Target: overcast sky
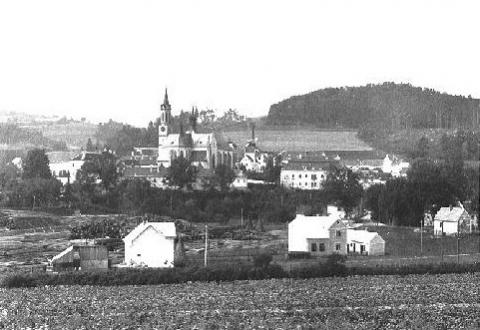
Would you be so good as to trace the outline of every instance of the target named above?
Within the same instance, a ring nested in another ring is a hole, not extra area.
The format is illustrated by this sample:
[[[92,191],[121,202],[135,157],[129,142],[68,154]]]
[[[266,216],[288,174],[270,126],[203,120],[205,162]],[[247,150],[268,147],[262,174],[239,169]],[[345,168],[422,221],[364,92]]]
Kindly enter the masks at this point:
[[[250,116],[267,115],[270,105],[290,96],[302,94],[325,87],[354,86],[387,81],[404,82],[445,92],[480,97],[480,1],[386,1],[287,1],[197,1],[99,1],[37,1],[0,1],[0,111],[19,111],[31,113],[68,115],[77,118],[85,116],[92,121],[116,120],[143,126],[158,115],[164,88],[168,87],[174,113],[196,106],[221,110],[234,108]]]

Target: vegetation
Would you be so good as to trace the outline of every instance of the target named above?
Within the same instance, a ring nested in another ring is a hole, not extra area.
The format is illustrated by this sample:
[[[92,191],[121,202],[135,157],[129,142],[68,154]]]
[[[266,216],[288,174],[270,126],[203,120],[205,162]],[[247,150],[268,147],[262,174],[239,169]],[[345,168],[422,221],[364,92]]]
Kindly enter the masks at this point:
[[[304,95],[292,97],[271,106],[267,119],[268,123],[278,125],[307,124],[313,124],[318,127],[333,127],[360,128],[364,126],[396,130],[404,128],[443,128],[447,129],[464,128],[472,128],[477,129],[480,125],[480,113],[479,100],[470,97],[454,96],[440,93],[430,89],[424,89],[406,84],[385,83],[380,85],[369,85],[361,87],[327,88]]]
[[[62,141],[57,141],[47,138],[40,132],[36,130],[19,127],[18,125],[11,123],[0,123],[0,144],[5,144],[11,146],[17,145],[21,145],[26,146],[26,145],[49,148],[49,149],[62,151],[67,149],[66,143]]]
[[[480,279],[478,274],[381,276],[295,280],[240,281],[228,283],[191,283],[168,285],[125,286],[120,287],[64,286],[0,290],[0,303],[4,317],[0,319],[0,326],[16,328],[116,328],[120,329],[135,328],[163,328],[167,324],[176,328],[263,328],[359,329],[476,329],[480,324],[478,309],[478,285]]]

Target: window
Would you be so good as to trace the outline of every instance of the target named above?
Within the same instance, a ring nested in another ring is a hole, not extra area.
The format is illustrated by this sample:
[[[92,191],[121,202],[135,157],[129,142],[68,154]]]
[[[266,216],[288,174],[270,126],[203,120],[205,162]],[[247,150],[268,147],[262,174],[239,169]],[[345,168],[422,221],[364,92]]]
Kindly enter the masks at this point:
[[[323,243],[319,243],[319,250],[320,252],[324,252],[325,250],[325,244]]]
[[[336,251],[339,251],[341,248],[341,244],[339,244],[337,243],[335,247]]]
[[[292,180],[296,177],[294,176],[296,175],[292,174]]]
[[[316,174],[312,174],[311,177],[312,180],[317,180],[317,175]]]
[[[303,175],[299,174],[299,178],[302,178],[302,176]]]
[[[142,254],[137,254],[137,257],[140,257],[141,255]]]
[[[361,245],[360,248],[360,252],[363,253],[364,253],[366,249],[365,245]]]
[[[316,252],[317,250],[317,244],[315,243],[311,243],[311,252]]]
[[[342,235],[341,231],[337,230],[336,232],[336,236],[339,237],[343,236]]]

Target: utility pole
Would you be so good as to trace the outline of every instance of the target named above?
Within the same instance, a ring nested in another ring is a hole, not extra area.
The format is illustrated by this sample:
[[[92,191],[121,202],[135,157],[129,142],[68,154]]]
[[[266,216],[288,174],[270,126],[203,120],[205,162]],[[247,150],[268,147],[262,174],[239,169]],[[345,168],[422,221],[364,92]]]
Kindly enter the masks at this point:
[[[208,245],[208,225],[205,225],[205,240],[204,257],[204,267],[207,267],[207,263]]]
[[[423,256],[423,223],[424,219],[422,217],[421,221],[420,232],[421,236],[420,234],[421,242],[421,256]]]
[[[241,227],[242,229],[244,224],[243,211],[243,206],[241,209]]]

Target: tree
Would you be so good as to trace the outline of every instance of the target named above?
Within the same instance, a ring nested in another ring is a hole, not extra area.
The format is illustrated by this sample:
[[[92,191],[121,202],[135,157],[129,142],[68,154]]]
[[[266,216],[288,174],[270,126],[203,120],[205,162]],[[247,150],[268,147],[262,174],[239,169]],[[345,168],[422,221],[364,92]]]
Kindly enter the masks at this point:
[[[44,149],[33,149],[28,151],[24,164],[23,171],[23,179],[29,179],[38,178],[49,179],[52,177],[51,172],[49,166],[49,160],[46,154]]]
[[[384,191],[385,187],[381,184],[376,184],[371,186],[366,190],[365,195],[365,207],[369,210],[371,211],[371,216],[372,220],[379,221],[379,200],[380,196]]]
[[[230,185],[235,177],[235,174],[232,169],[228,166],[224,164],[219,164],[215,169],[214,173],[211,179],[211,185],[214,187],[219,187],[221,191],[225,191],[229,189]]]
[[[187,188],[191,188],[191,184],[195,181],[196,177],[196,173],[195,169],[191,164],[189,160],[182,156],[180,156],[172,160],[170,168],[168,169],[168,173],[167,178],[170,186],[174,186],[182,188],[186,187]]]
[[[91,152],[95,151],[95,148],[91,140],[91,138],[88,138],[88,140],[86,146],[86,151]]]
[[[344,209],[347,214],[351,213],[353,210],[359,203],[363,193],[363,189],[359,182],[358,175],[347,168],[333,168],[327,176],[327,178],[324,184],[324,192],[329,202],[333,202]]]

